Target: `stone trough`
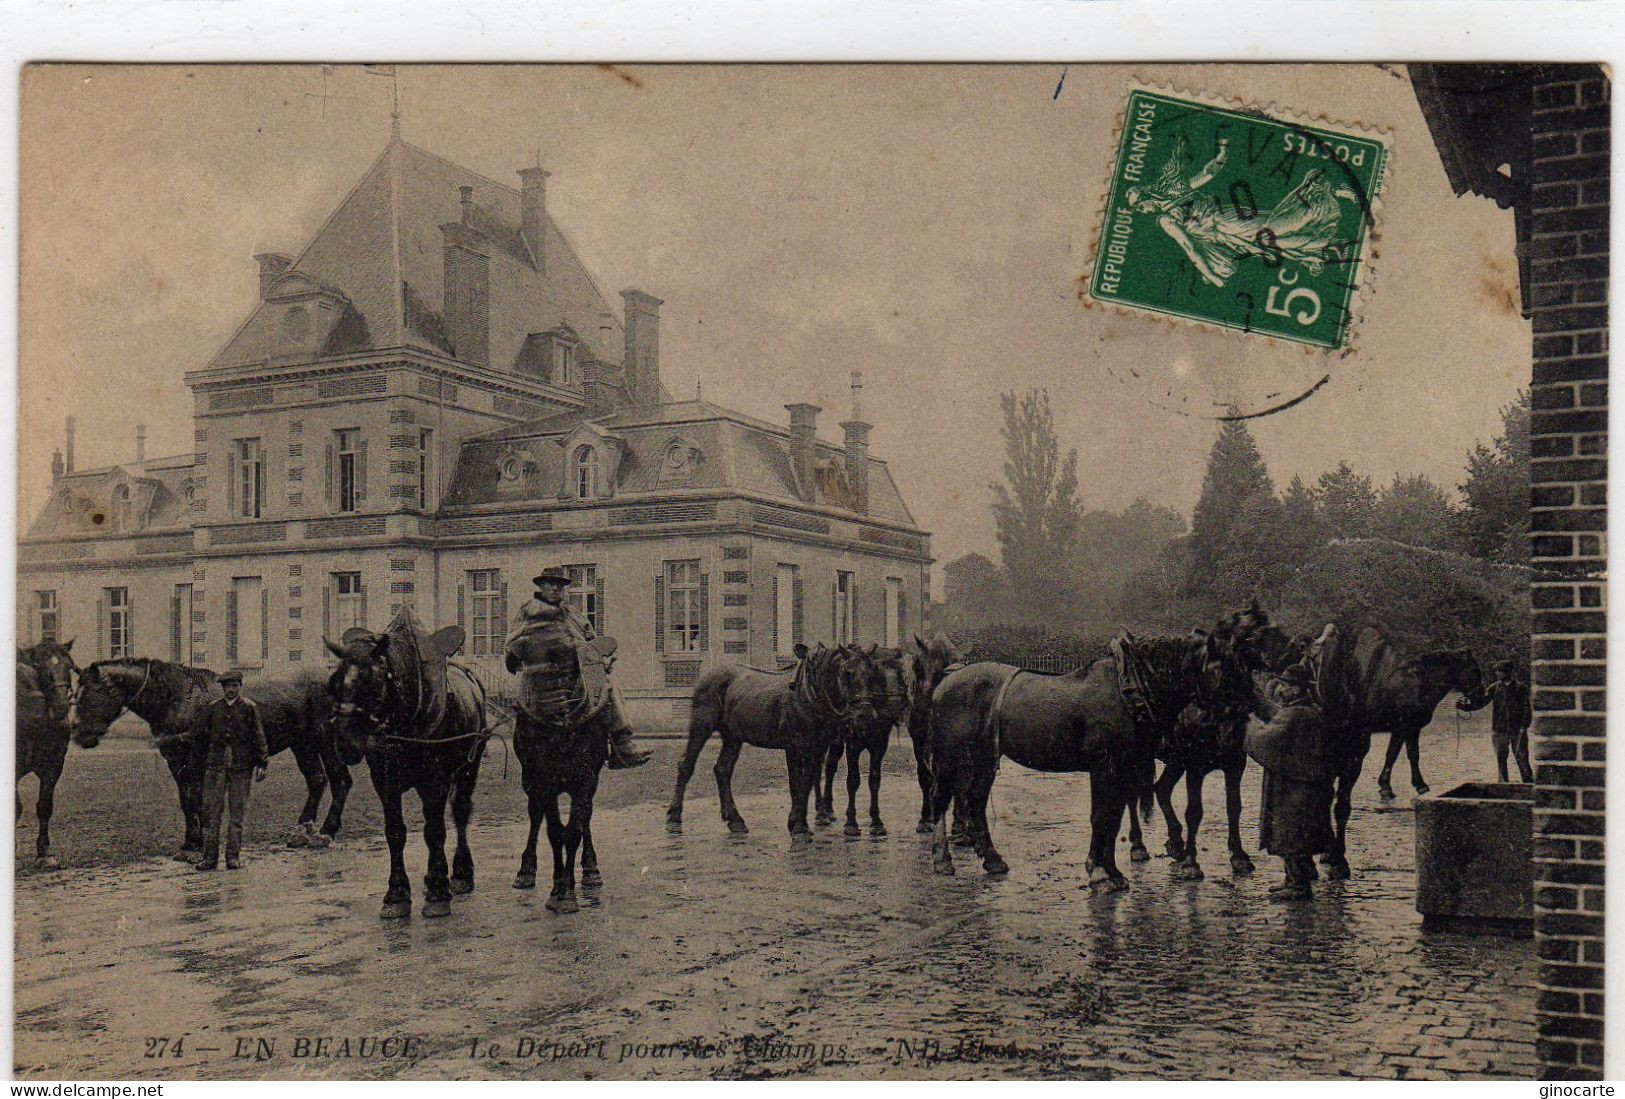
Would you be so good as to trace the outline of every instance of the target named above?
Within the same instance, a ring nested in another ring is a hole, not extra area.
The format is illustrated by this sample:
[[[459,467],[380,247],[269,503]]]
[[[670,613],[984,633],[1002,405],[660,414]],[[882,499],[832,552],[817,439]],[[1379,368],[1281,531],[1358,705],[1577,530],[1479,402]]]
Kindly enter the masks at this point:
[[[1441,794],[1417,799],[1415,836],[1417,875],[1416,908],[1423,917],[1423,928],[1528,937],[1532,933],[1533,903],[1532,828],[1533,785],[1519,783],[1468,782]]]

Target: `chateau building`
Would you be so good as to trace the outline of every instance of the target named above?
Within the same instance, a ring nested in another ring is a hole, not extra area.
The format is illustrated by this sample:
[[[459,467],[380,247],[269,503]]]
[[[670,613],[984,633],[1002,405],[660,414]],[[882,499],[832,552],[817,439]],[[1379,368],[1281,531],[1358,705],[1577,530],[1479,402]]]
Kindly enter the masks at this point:
[[[792,402],[783,423],[767,423],[699,400],[675,401],[660,380],[660,299],[636,289],[621,291],[619,309],[601,292],[546,208],[546,170],[525,168],[512,189],[406,143],[396,136],[301,253],[258,255],[258,299],[237,331],[207,364],[185,375],[194,400],[195,453],[149,460],[139,433],[134,460],[94,471],[74,469],[73,420],[53,467],[53,495],[19,544],[19,639],[74,638],[80,661],[136,654],[265,674],[328,664],[324,641],[357,624],[379,629],[402,604],[435,626],[458,622],[468,633],[463,655],[497,677],[503,637],[536,572],[549,563],[570,568],[573,603],[622,644],[616,675],[634,721],[666,725],[686,712],[687,689],[706,666],[725,661],[772,667],[799,641],[898,642],[928,606],[930,549],[883,461],[872,456],[856,393],[840,446],[818,439],[818,407]]]

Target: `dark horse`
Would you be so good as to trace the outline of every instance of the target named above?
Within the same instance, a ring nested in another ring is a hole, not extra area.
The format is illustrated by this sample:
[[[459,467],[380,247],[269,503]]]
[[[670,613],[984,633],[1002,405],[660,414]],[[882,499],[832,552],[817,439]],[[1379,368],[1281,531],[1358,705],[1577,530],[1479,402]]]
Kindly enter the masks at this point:
[[[905,719],[914,752],[918,780],[921,792],[920,818],[916,828],[917,834],[930,834],[934,829],[931,813],[932,778],[929,759],[931,701],[936,688],[949,671],[959,665],[961,656],[946,636],[939,634],[929,643],[915,633],[903,651],[908,707]]]
[[[450,915],[452,894],[468,894],[474,887],[474,861],[466,840],[479,768],[487,741],[484,692],[470,671],[447,660],[464,644],[464,629],[454,625],[430,634],[409,608],[403,608],[381,635],[357,626],[345,632],[340,643],[323,640],[340,661],[327,685],[333,699],[339,752],[351,766],[365,758],[383,810],[391,868],[380,917],[388,920],[410,916],[411,888],[403,860],[407,830],[401,801],[406,791],[417,790],[422,803],[424,840],[428,852],[423,917],[432,918]],[[458,836],[449,878],[444,849],[446,836],[445,813],[448,796]]]
[[[1231,870],[1235,874],[1247,874],[1256,869],[1241,839],[1241,783],[1247,763],[1244,741],[1249,715],[1245,711],[1216,716],[1193,704],[1181,712],[1162,738],[1156,755],[1165,765],[1151,790],[1141,792],[1143,816],[1150,820],[1152,795],[1162,811],[1169,835],[1164,850],[1174,862],[1173,877],[1177,880],[1202,880],[1204,876],[1198,860],[1197,834],[1205,814],[1201,792],[1207,775],[1217,769],[1224,775]],[[1305,634],[1296,636],[1270,662],[1269,670],[1254,672],[1255,681],[1300,660],[1314,636]],[[1150,856],[1144,845],[1139,819],[1130,813],[1130,856],[1133,861],[1146,861]],[[1183,776],[1186,787],[1186,816],[1183,830],[1172,803],[1173,792]]]
[[[146,658],[123,658],[94,663],[81,672],[74,738],[83,748],[95,747],[116,717],[128,709],[146,722],[175,782],[185,823],[185,835],[179,858],[202,852],[204,802],[203,783],[207,745],[199,734],[204,706],[222,693],[213,671]],[[271,755],[290,749],[307,784],[307,799],[301,811],[296,837],[309,842],[324,789],[331,788],[332,800],[320,834],[323,845],[340,830],[343,809],[352,781],[335,748],[330,728],[331,706],[320,677],[311,672],[290,676],[249,680],[243,693],[258,703]]]
[[[1262,667],[1287,641],[1262,612],[1253,606],[1223,622],[1210,634],[1196,633],[1190,638],[1121,641],[1125,665],[1136,668],[1135,682],[1123,683],[1117,658],[1103,658],[1066,675],[1044,675],[997,663],[975,663],[946,676],[933,697],[930,758],[933,771],[934,868],[940,873],[954,873],[945,815],[953,800],[960,800],[985,871],[998,874],[1009,868],[994,847],[986,819],[987,802],[1001,757],[1044,772],[1090,772],[1091,798],[1090,888],[1115,891],[1128,888],[1115,862],[1115,847],[1124,809],[1148,781],[1165,723],[1196,701],[1213,713],[1228,713],[1251,704],[1251,670]]]
[[[834,820],[834,778],[844,753],[848,762],[847,788],[848,801],[844,834],[853,837],[861,835],[856,815],[856,796],[860,783],[860,755],[869,752],[870,832],[871,836],[885,836],[887,832],[880,813],[879,799],[882,765],[889,741],[898,722],[907,716],[909,705],[908,679],[903,652],[871,646],[867,654],[884,679],[885,691],[878,699],[873,720],[867,723],[850,722],[842,736],[830,745],[824,765],[823,785],[816,798],[816,824],[832,824]]]
[[[1387,778],[1401,746],[1409,747],[1413,785],[1419,794],[1428,791],[1418,768],[1418,739],[1440,701],[1454,688],[1474,703],[1481,700],[1484,688],[1481,670],[1469,649],[1434,650],[1409,659],[1401,658],[1380,631],[1368,626],[1350,632],[1330,623],[1310,646],[1305,659],[1313,673],[1316,696],[1333,739],[1336,792],[1334,805],[1335,837],[1332,851],[1322,858],[1332,879],[1348,878],[1350,870],[1346,857],[1346,834],[1354,787],[1362,770],[1374,731],[1390,731],[1388,757],[1378,785],[1384,797],[1394,797]]]
[[[63,770],[70,737],[69,716],[76,670],[71,654],[72,642],[44,641],[18,649],[17,680],[16,771],[18,781],[31,772],[37,776],[39,784],[36,806],[38,827],[35,864],[38,869],[58,869],[60,864],[50,851],[49,824],[53,812],[55,788]],[[19,821],[23,810],[20,791],[16,801],[16,816]]]
[[[813,651],[798,643],[795,666],[774,672],[727,664],[703,674],[693,690],[689,739],[677,776],[675,792],[667,814],[667,832],[681,833],[684,794],[700,753],[714,731],[724,739],[715,768],[722,817],[733,834],[749,831],[730,792],[732,773],[744,744],[785,751],[792,800],[787,826],[794,841],[812,840],[806,805],[817,784],[818,768],[833,742],[850,721],[866,725],[875,721],[876,704],[886,689],[878,670],[864,651],[852,646],[829,648],[821,644]]]

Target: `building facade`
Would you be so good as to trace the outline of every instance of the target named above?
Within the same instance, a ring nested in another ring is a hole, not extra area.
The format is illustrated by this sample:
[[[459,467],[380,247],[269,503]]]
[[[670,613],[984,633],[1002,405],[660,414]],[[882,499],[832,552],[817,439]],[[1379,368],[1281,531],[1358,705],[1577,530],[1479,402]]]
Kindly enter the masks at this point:
[[[213,360],[185,376],[194,398],[194,453],[147,459],[84,472],[74,468],[73,421],[53,469],[53,495],[19,545],[19,639],[74,638],[81,661],[135,654],[270,675],[329,663],[324,641],[357,624],[379,629],[404,605],[435,626],[458,622],[468,634],[463,654],[497,684],[503,635],[542,566],[569,567],[572,602],[622,644],[616,675],[634,721],[669,725],[685,715],[688,688],[703,669],[721,661],[773,666],[799,641],[896,642],[918,627],[929,600],[930,536],[916,525],[884,463],[870,455],[857,375],[840,445],[818,439],[818,407],[789,403],[783,423],[766,423],[702,401],[675,401],[660,382],[660,299],[627,289],[614,309],[545,209],[546,171],[530,167],[508,188],[395,138],[300,255],[259,254],[259,301]]]

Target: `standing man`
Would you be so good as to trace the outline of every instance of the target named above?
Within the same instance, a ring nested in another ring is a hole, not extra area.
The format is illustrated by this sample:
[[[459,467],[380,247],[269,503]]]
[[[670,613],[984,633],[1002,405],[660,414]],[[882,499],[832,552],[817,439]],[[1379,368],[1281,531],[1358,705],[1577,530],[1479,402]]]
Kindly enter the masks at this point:
[[[531,661],[526,658],[526,634],[535,629],[564,624],[576,643],[595,641],[597,634],[589,619],[568,605],[566,598],[570,581],[568,571],[559,567],[548,567],[533,579],[534,597],[521,608],[517,625],[507,643],[505,663],[509,672],[514,673]],[[648,761],[650,753],[635,747],[632,731],[620,707],[618,695],[611,686],[603,717],[608,726],[609,750],[608,766],[612,769],[628,769],[640,766]]]
[[[265,779],[269,750],[256,704],[241,694],[242,675],[234,670],[219,675],[224,697],[211,701],[205,712],[202,731],[207,750],[204,784],[205,829],[203,854],[195,869],[199,871],[217,870],[222,811],[229,808],[226,845],[226,869],[234,870],[240,867],[240,846],[251,783]]]
[[[1523,783],[1532,783],[1534,779],[1528,753],[1528,732],[1532,719],[1529,689],[1516,674],[1516,666],[1511,660],[1500,660],[1494,666],[1495,678],[1487,687],[1482,698],[1475,703],[1465,697],[1457,700],[1457,709],[1463,712],[1476,711],[1493,702],[1492,715],[1492,744],[1495,752],[1500,782],[1509,782],[1507,760],[1509,746],[1516,761]]]
[[[1299,663],[1286,669],[1276,680],[1273,699],[1260,699],[1269,717],[1267,726],[1250,728],[1245,737],[1246,753],[1265,770],[1260,818],[1260,847],[1284,859],[1286,881],[1270,890],[1273,899],[1283,901],[1309,900],[1312,883],[1318,876],[1312,857],[1330,851],[1334,841],[1331,819],[1334,780],[1324,716],[1312,697],[1313,678],[1308,668]]]

